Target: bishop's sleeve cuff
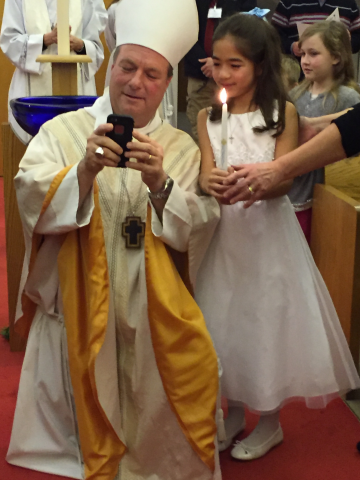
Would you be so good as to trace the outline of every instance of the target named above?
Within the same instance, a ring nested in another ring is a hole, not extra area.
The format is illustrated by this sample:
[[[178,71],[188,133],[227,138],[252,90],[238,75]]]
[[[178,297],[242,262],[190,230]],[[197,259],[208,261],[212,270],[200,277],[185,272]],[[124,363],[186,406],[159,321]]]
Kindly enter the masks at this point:
[[[89,192],[80,208],[78,207],[79,203],[79,187],[77,173],[78,166],[76,164],[67,174],[61,183],[52,200],[48,208],[40,218],[36,226],[36,232],[43,234],[61,234],[84,226],[89,224],[94,209],[93,188]]]
[[[160,238],[165,243],[176,250],[182,252],[187,252],[192,225],[192,220],[188,205],[187,204],[184,191],[178,185],[175,180],[172,190],[163,210],[163,218],[161,223],[153,206],[150,201],[150,203],[152,210],[152,231],[154,235]]]

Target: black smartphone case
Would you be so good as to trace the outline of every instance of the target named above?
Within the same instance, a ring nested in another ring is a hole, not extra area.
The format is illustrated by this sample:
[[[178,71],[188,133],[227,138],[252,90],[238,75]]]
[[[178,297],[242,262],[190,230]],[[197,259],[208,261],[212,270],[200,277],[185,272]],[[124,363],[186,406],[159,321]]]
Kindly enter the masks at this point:
[[[128,151],[127,146],[126,148],[127,143],[132,141],[132,134],[134,126],[134,119],[130,116],[124,115],[110,114],[107,119],[107,123],[110,123],[114,125],[113,131],[107,133],[106,136],[110,138],[114,141],[123,149],[124,153]],[[125,163],[128,159],[123,154],[120,156],[120,160],[117,166],[121,168],[126,168]]]

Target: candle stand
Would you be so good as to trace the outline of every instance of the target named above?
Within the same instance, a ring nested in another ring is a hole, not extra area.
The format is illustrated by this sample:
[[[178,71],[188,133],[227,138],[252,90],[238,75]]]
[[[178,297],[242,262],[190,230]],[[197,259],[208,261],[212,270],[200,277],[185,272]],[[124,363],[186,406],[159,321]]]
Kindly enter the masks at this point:
[[[77,63],[91,63],[92,61],[88,55],[42,55],[37,58],[38,63],[52,63],[52,81],[53,95],[77,95],[78,91],[77,86]]]

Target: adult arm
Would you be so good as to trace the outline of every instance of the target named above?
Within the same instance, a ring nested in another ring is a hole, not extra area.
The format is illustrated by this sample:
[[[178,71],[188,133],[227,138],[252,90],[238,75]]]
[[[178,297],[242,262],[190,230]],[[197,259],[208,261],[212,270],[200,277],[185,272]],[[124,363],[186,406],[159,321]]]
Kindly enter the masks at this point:
[[[318,133],[320,132],[330,125],[332,121],[338,118],[346,113],[352,109],[352,107],[341,111],[337,113],[326,115],[319,117],[311,117],[313,118],[305,117],[300,117],[300,132],[302,128],[307,128],[307,125],[311,127]],[[304,142],[298,142],[301,143],[306,143]]]
[[[96,9],[96,5],[93,0],[87,0],[84,7],[83,14],[83,33],[82,38],[86,50],[86,54],[90,56],[93,62],[91,63],[82,64],[87,80],[93,77],[99,69],[104,59],[104,50],[99,36],[102,31],[100,28],[99,13]]]
[[[341,138],[342,146],[346,154],[346,158],[358,154],[360,151],[360,138],[359,134],[360,126],[360,103],[355,105],[353,109],[349,110],[346,114],[339,117],[333,120],[333,124],[337,125]]]
[[[66,154],[61,143],[54,133],[59,129],[59,122],[57,117],[43,126],[30,143],[19,166],[19,171],[15,179],[15,185],[19,207],[25,231],[30,238],[34,232],[42,234],[58,235],[78,228],[87,224],[90,220],[93,209],[93,185],[96,175],[106,166],[115,167],[122,151],[120,147],[104,134],[113,128],[111,124],[100,125],[87,141],[86,153],[83,159],[79,158],[67,173],[57,190],[47,210],[40,216],[41,209],[46,195],[54,179],[65,167],[69,166],[71,161]],[[94,153],[100,145],[104,150],[104,156],[99,156]]]
[[[238,200],[248,200],[248,185],[252,187],[254,193],[245,206],[250,206],[254,201],[262,199],[269,191],[281,182],[327,165],[360,152],[360,138],[359,134],[360,122],[360,103],[344,115],[340,116],[329,126],[315,137],[297,149],[281,157],[275,162],[240,166],[230,180],[237,183],[238,188],[237,195]],[[240,179],[245,179],[245,185],[241,185]]]
[[[171,164],[166,163],[166,171],[174,180],[173,188],[163,210],[161,223],[153,208],[152,223],[152,232],[166,244],[175,250],[181,252],[188,252],[191,282],[195,281],[196,273],[208,246],[220,216],[220,208],[218,202],[211,196],[201,195],[198,187],[200,160],[200,152],[196,145],[190,137],[182,132],[175,135],[171,147],[172,155],[174,159]]]
[[[40,74],[42,70],[42,63],[36,62],[36,58],[43,52],[44,34],[39,34],[29,35],[26,33],[22,9],[22,0],[6,0],[4,8],[3,20],[2,24],[0,40],[0,46],[3,52],[15,66],[25,72],[35,74]]]
[[[104,2],[103,0],[95,0],[95,9],[99,24],[99,35],[103,32],[106,26],[108,19],[108,12],[105,7]]]
[[[286,106],[285,117],[285,128],[281,135],[277,136],[274,161],[278,161],[279,158],[297,148],[298,144],[298,118],[295,106],[288,102]],[[269,199],[279,197],[288,193],[292,185],[292,179],[285,179],[268,191],[263,197],[263,199]]]
[[[299,146],[305,143],[311,139],[331,124],[332,121],[338,118],[346,113],[351,110],[352,110],[353,106],[360,100],[356,97],[356,101],[351,102],[347,105],[343,105],[344,110],[336,113],[323,116],[319,117],[300,117],[299,132]],[[360,95],[355,92],[356,96],[358,97]]]
[[[115,19],[115,11],[117,4],[114,4],[109,7],[108,12],[108,18],[104,33],[106,43],[110,52],[111,52],[115,49],[116,45]]]
[[[259,164],[245,165],[240,168],[235,174],[237,180],[245,179],[247,185],[251,185],[254,193],[249,200],[246,188],[238,189],[237,195],[239,200],[248,200],[244,207],[248,207],[258,200],[261,200],[267,192],[283,181],[322,167],[342,159],[347,156],[342,143],[342,138],[339,129],[335,123],[333,123],[319,134],[315,137],[295,150],[279,158],[278,161]],[[357,139],[359,149],[360,151],[360,143]]]
[[[40,218],[40,214],[45,197],[54,179],[70,163],[60,143],[53,133],[43,126],[30,143],[19,165],[19,171],[15,178],[15,186],[17,199],[25,233],[28,238],[32,237],[34,231],[41,234],[62,234],[87,224],[90,220],[93,207],[92,194],[83,203],[83,209],[79,209],[79,188],[77,176],[77,164],[71,168],[61,183],[48,208]]]
[[[293,151],[297,147],[298,137],[298,119],[296,110],[293,104],[287,101],[285,115],[285,129],[277,139],[273,163],[278,163],[279,159],[289,152]],[[242,170],[242,165],[238,166],[234,166],[235,172],[229,176],[224,181],[228,188],[223,195],[226,201],[233,204],[239,201],[247,200],[251,202],[251,199],[255,197],[256,190],[254,184],[245,177],[239,177],[237,172]],[[287,194],[292,184],[291,177],[280,179],[280,180],[271,186],[262,194],[261,199],[265,200],[278,197]],[[246,189],[248,194],[245,195]],[[261,163],[256,165],[262,165]]]

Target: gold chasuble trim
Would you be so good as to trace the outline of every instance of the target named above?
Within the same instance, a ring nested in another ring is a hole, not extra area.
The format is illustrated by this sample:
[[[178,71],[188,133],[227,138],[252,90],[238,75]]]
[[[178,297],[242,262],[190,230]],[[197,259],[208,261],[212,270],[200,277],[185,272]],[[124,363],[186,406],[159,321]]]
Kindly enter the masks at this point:
[[[17,333],[27,339],[32,322],[38,305],[32,301],[24,292],[22,292],[21,301],[23,315],[15,322],[15,329]],[[45,197],[39,217],[46,211],[63,179],[66,175],[73,165],[70,165],[59,172],[53,180]],[[29,264],[29,269],[28,278],[32,270],[43,239],[43,235],[33,233],[32,241],[32,245]]]
[[[217,357],[201,311],[190,293],[181,278],[164,243],[151,232],[151,209],[149,205],[146,225],[145,244],[146,277],[148,301],[148,314],[154,350],[157,364],[165,391],[171,406],[186,437],[194,450],[211,471],[215,471],[215,440],[217,429],[215,420],[217,399],[219,386]],[[183,263],[188,264],[187,254],[183,254]]]
[[[118,471],[119,463],[126,450],[125,445],[121,442],[102,408],[98,398],[95,379],[95,360],[104,341],[108,318],[109,304],[109,282],[105,247],[99,202],[97,184],[94,183],[94,196],[95,208],[89,225],[67,233],[58,257],[59,276],[64,308],[64,316],[66,328],[70,371],[75,401],[81,449],[85,466],[85,475],[87,480],[113,480]],[[22,300],[24,316],[19,320],[24,333],[29,330],[37,307],[24,293]],[[64,169],[55,177],[45,198],[41,213],[45,212],[62,181],[72,166]],[[34,263],[39,243],[39,235],[34,234],[29,272]]]
[[[79,431],[80,443],[85,465],[85,476],[87,480],[113,480],[118,471],[120,461],[125,452],[126,448],[117,435],[101,406],[97,392],[95,376],[95,361],[104,342],[108,319],[110,286],[97,183],[94,183],[94,201],[95,205],[90,224],[68,233],[58,256],[58,266],[63,305],[69,355],[69,365],[73,388]]]

